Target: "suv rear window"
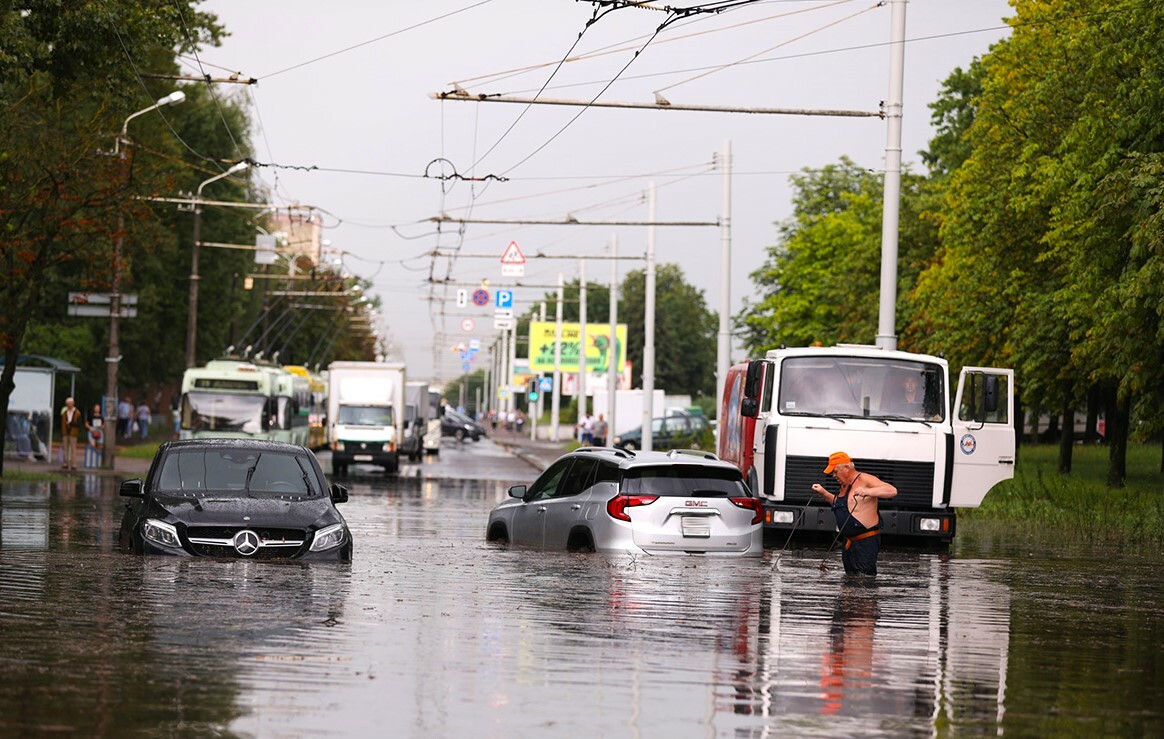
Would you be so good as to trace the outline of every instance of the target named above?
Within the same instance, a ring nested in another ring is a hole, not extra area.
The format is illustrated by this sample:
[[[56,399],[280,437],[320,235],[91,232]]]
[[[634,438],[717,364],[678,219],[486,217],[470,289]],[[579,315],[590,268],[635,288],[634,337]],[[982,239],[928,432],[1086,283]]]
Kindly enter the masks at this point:
[[[691,465],[669,465],[654,467],[635,467],[624,471],[621,493],[629,495],[644,495],[698,497],[751,497],[739,471]]]

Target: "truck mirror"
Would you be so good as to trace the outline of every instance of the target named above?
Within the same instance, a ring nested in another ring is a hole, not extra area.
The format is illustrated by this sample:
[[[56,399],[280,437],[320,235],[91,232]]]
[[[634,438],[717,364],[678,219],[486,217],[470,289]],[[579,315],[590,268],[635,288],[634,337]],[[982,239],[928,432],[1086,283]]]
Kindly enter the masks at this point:
[[[754,418],[758,416],[759,404],[758,400],[754,398],[744,398],[741,402],[740,416]]]
[[[749,362],[746,374],[744,389],[744,398],[747,400],[753,400],[758,401],[762,385],[764,362],[760,360],[754,360]]]
[[[999,377],[996,375],[984,375],[983,408],[983,417],[978,421],[985,421],[985,415],[995,413],[998,409],[998,405],[1000,388]]]

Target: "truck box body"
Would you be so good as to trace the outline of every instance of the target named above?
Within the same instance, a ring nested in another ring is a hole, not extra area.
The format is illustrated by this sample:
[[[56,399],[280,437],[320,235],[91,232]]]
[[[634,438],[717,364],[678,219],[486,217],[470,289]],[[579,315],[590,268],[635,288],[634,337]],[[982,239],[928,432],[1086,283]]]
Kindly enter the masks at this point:
[[[389,472],[398,471],[404,436],[405,406],[404,402],[405,368],[402,363],[368,362],[344,362],[331,362],[328,374],[328,437],[333,456],[333,469],[342,474],[350,463],[369,463],[383,466]]]
[[[765,503],[765,525],[775,529],[834,531],[835,519],[821,497],[812,493],[811,484],[819,482],[835,494],[838,484],[823,474],[830,452],[845,451],[853,458],[857,471],[872,474],[897,487],[897,497],[880,502],[882,526],[886,533],[946,540],[954,537],[957,507],[976,507],[993,485],[1014,475],[1013,370],[963,367],[955,396],[951,397],[948,364],[939,357],[865,347],[840,346],[773,350],[763,359],[731,367],[725,382],[718,443],[719,456],[736,464]]]

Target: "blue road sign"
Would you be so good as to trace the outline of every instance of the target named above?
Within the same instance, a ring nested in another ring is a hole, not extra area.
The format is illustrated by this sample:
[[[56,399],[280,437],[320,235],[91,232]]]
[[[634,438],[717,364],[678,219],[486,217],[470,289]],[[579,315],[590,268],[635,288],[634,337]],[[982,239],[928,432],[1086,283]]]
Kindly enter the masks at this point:
[[[471,298],[473,303],[478,306],[485,306],[489,301],[489,295],[488,291],[482,288],[474,291]]]
[[[513,291],[509,290],[496,290],[496,308],[501,309],[513,309]]]
[[[540,379],[539,388],[542,392],[551,392],[553,387],[553,381],[552,377],[544,377]]]
[[[468,363],[463,363],[462,366],[462,370],[465,372],[470,372],[472,368],[470,364]]]

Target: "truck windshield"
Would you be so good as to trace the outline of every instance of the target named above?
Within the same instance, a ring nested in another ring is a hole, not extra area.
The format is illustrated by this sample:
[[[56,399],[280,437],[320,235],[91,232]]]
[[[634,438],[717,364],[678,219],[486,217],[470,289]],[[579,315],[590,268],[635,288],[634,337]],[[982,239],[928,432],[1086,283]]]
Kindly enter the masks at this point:
[[[389,426],[394,425],[392,407],[380,406],[339,405],[336,423],[344,425],[367,426]]]
[[[784,360],[781,367],[776,412],[786,415],[830,416],[909,420],[923,422],[939,422],[945,419],[944,371],[940,365],[915,361],[858,357],[792,357]]]
[[[183,396],[181,426],[183,430],[234,432],[257,434],[263,432],[263,415],[267,400],[266,396],[254,395],[240,395],[221,393],[190,392]]]

